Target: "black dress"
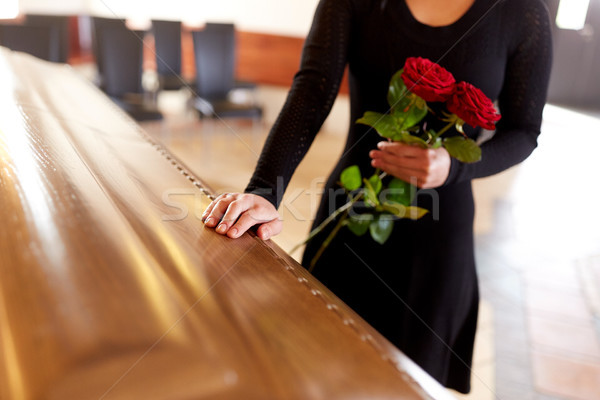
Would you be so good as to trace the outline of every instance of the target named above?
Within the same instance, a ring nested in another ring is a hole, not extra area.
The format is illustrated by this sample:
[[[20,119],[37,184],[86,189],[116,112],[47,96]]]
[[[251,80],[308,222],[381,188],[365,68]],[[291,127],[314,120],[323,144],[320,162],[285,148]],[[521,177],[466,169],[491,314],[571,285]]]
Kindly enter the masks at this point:
[[[479,297],[473,250],[473,203],[471,179],[497,173],[524,160],[536,146],[550,71],[551,43],[548,13],[541,0],[479,0],[454,24],[443,27],[430,27],[415,20],[403,0],[321,0],[304,47],[301,65],[282,111],[272,129],[246,191],[260,194],[278,206],[286,186],[328,114],[336,96],[345,66],[349,66],[351,120],[355,121],[366,111],[387,112],[386,94],[391,75],[403,67],[406,57],[421,56],[439,63],[453,74],[457,81],[468,81],[498,102],[502,118],[492,139],[482,145],[482,161],[466,165],[452,159],[449,177],[441,188],[419,191],[416,204],[433,211],[418,221],[400,220],[395,223],[393,234],[384,246],[377,244],[367,236],[357,237],[343,228],[321,258],[314,271],[315,276],[387,338],[444,385],[468,393]],[[366,126],[351,123],[344,152],[329,180],[315,222],[315,226],[346,201],[346,197],[336,184],[341,171],[349,165],[358,164],[366,177],[373,173],[368,153],[382,139]],[[320,245],[322,235],[310,242],[305,251],[303,264],[307,265]],[[476,139],[480,131],[471,128],[466,134]]]

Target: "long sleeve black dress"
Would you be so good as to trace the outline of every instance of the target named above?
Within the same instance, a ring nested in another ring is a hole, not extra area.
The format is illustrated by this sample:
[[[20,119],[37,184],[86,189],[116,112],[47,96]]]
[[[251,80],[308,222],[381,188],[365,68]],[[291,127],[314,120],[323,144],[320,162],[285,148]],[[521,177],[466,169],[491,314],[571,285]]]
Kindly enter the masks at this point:
[[[282,110],[268,138],[253,176],[245,191],[259,193],[278,207],[281,195],[329,112],[336,96],[345,66],[349,66],[351,121],[355,121],[366,111],[387,112],[386,96],[390,77],[403,66],[407,57],[420,56],[439,63],[453,74],[457,81],[468,81],[498,102],[502,118],[492,139],[482,144],[482,161],[467,165],[452,159],[449,177],[441,188],[419,191],[416,204],[433,211],[418,221],[396,220],[393,234],[382,247],[367,236],[357,237],[343,228],[322,256],[314,271],[315,276],[386,337],[443,384],[462,392],[470,390],[470,372],[479,298],[474,258],[473,231],[474,208],[470,179],[488,176],[521,162],[534,150],[539,133],[551,62],[551,43],[548,13],[541,0],[477,0],[458,21],[446,27],[430,27],[419,22],[413,17],[404,0],[321,0],[303,51],[301,66]],[[368,153],[382,139],[367,126],[351,123],[344,152],[329,180],[314,226],[348,199],[336,184],[342,169],[357,163],[366,177],[373,173]],[[307,265],[322,242],[323,236],[310,241],[305,251],[304,260]],[[476,139],[480,131],[471,128],[466,134]]]

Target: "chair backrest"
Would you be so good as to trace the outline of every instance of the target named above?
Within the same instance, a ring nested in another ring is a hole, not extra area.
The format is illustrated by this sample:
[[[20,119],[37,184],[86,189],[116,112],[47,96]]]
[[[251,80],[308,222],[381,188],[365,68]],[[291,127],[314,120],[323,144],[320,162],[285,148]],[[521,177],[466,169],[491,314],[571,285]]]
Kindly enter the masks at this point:
[[[182,63],[181,36],[181,21],[152,20],[152,30],[154,37],[157,72],[159,76],[180,76]]]
[[[93,46],[98,68],[102,81],[101,87],[109,96],[121,97],[127,93],[143,93],[142,85],[143,37],[143,32],[132,31],[126,27],[123,20],[102,18],[95,18],[93,20],[94,25]]]
[[[103,69],[104,63],[102,59],[103,57],[103,52],[100,45],[102,32],[105,28],[117,27],[117,26],[126,24],[124,20],[110,18],[96,17],[91,17],[92,27],[92,52],[96,62],[96,64],[100,78],[103,79]]]
[[[56,35],[50,27],[44,26],[31,26],[21,25],[5,24],[0,26],[0,45],[10,48],[11,50],[24,52],[48,61],[58,61],[57,56],[57,51],[53,51],[54,44],[57,40]]]
[[[43,26],[50,27],[53,31],[54,38],[56,41],[51,48],[52,54],[51,56],[53,61],[64,63],[68,62],[69,52],[69,16],[56,15],[26,14],[24,24],[30,26]]]
[[[208,23],[203,31],[193,31],[194,52],[196,67],[196,79],[198,95],[209,100],[225,98],[229,92],[233,89],[234,85],[235,53],[235,29],[233,24],[224,24]]]

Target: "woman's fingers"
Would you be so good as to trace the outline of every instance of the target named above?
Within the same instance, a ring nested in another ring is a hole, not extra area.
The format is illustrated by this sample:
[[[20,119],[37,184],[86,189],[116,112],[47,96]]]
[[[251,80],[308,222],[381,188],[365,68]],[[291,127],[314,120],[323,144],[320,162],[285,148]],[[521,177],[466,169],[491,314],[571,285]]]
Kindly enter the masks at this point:
[[[253,226],[260,225],[259,230],[259,237],[265,240],[277,234],[281,231],[282,225],[276,208],[267,200],[259,196],[251,194],[232,194],[222,195],[216,198],[207,208],[201,217],[207,227],[216,227],[216,232],[234,238],[240,237],[244,233]]]
[[[212,211],[216,203],[223,195],[220,195],[212,201],[211,202],[204,211],[201,218],[203,222],[205,221],[208,216]]]
[[[275,208],[269,203],[266,205],[255,205],[240,215],[235,224],[231,226],[227,233],[228,237],[237,238],[253,226],[260,225],[258,230],[259,236],[264,240],[279,233],[280,233],[282,225],[279,219],[279,215]],[[225,216],[223,220],[227,220]],[[231,208],[234,204],[232,203]]]
[[[399,142],[392,142],[382,141],[377,144],[378,149],[385,152],[393,154],[400,157],[422,157],[424,153],[428,151],[428,149],[424,149],[420,147],[415,145],[411,145]]]
[[[422,180],[423,174],[421,171],[410,169],[394,164],[385,162],[381,159],[373,159],[371,163],[373,167],[378,168],[384,171],[388,174],[419,187],[421,187]]]
[[[391,175],[422,188],[432,188],[440,186],[444,183],[448,176],[450,165],[450,156],[444,148],[432,149],[424,149],[419,147],[393,142],[380,142],[378,145],[379,150],[373,150],[369,153],[372,159],[371,165],[382,170]]]
[[[405,157],[390,153],[386,151],[373,150],[369,153],[372,158],[371,165],[375,168],[379,168],[387,173],[405,181],[409,182],[421,179],[428,173],[428,166],[426,161],[412,157]]]
[[[239,194],[234,196],[233,200],[228,202],[223,202],[223,205],[227,204],[225,211],[221,218],[221,220],[216,229],[217,232],[221,234],[226,234],[233,225],[238,219],[242,215],[246,215],[247,211],[251,209],[252,203],[247,200],[244,196]]]
[[[229,237],[233,238],[237,238],[241,236],[245,232],[253,226],[257,224],[257,221],[247,213],[243,213],[239,218],[230,228],[226,233]]]
[[[280,219],[275,219],[267,223],[262,224],[257,231],[258,236],[263,240],[266,240],[280,233],[282,229],[282,223]]]
[[[420,157],[410,157],[400,156],[384,151],[372,150],[370,155],[373,159],[379,161],[381,165],[373,165],[384,170],[382,167],[384,163],[388,168],[396,166],[422,173],[427,173],[429,169],[431,160],[427,153],[423,153]]]
[[[206,211],[203,215],[205,225],[209,227],[215,227],[221,220],[229,206],[229,204],[235,199],[234,195],[230,194],[223,194],[218,197],[209,205],[210,211],[206,212]],[[204,214],[207,215],[204,217]]]
[[[222,200],[226,195],[227,197],[228,193],[223,193],[215,198],[207,207],[204,211],[202,215],[202,221],[204,222],[211,213],[220,200]]]

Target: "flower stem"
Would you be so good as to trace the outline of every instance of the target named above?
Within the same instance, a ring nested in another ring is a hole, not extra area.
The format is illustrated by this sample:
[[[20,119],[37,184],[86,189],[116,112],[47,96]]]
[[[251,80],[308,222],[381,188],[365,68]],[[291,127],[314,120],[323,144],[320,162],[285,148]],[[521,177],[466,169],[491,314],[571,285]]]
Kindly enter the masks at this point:
[[[351,200],[336,210],[330,215],[318,226],[310,232],[307,238],[303,241],[294,246],[289,252],[291,254],[295,252],[300,247],[308,242],[315,236],[319,233],[328,225],[332,222],[342,213],[346,211],[355,203],[359,200],[362,195],[362,191],[354,196]]]
[[[461,127],[464,122],[455,114],[451,114],[447,119],[443,119],[443,121],[447,121],[449,123],[440,130],[436,135],[432,137],[431,142],[435,142],[435,140],[447,131],[454,126],[456,126],[457,130],[464,136],[466,137],[465,133],[463,132]]]
[[[447,131],[452,127],[455,125],[455,121],[451,121],[443,128],[438,132],[434,138],[434,140],[438,137],[439,137]]]
[[[310,266],[308,271],[312,273],[313,270],[318,260],[329,245],[330,243],[337,234],[341,228],[344,224],[348,216],[348,210],[346,210],[334,228],[325,240],[324,240],[319,249],[311,261]]]

